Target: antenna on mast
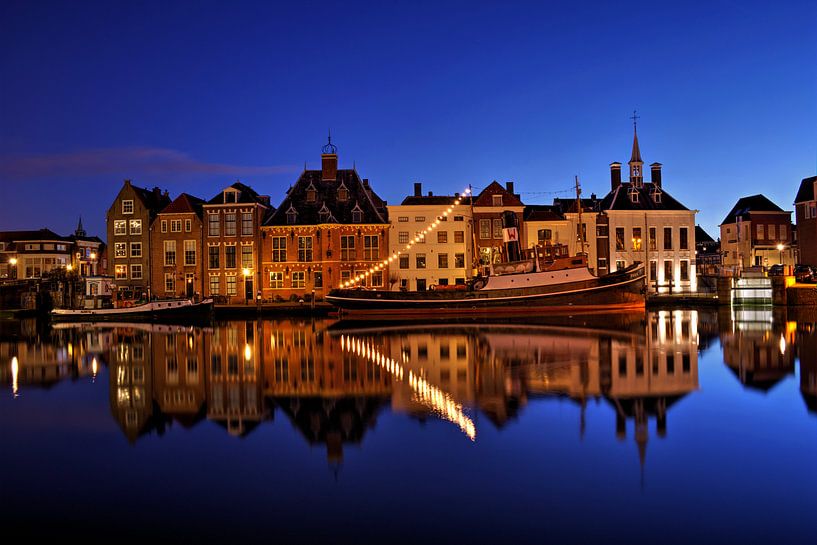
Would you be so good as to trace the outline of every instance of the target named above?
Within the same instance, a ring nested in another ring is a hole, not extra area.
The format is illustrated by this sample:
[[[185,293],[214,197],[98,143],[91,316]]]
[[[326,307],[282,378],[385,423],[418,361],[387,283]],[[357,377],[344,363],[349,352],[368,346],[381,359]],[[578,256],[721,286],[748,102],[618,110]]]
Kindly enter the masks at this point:
[[[585,247],[586,243],[585,236],[586,236],[582,220],[582,205],[580,196],[581,190],[577,174],[575,177],[575,184],[578,214],[577,237],[581,245],[580,255],[586,255]]]

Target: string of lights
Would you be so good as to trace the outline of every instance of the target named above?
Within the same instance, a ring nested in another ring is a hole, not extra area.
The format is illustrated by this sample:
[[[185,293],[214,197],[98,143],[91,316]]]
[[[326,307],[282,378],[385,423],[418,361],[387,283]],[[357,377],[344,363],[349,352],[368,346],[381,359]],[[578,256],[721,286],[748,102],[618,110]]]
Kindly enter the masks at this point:
[[[460,429],[471,441],[475,441],[476,429],[473,422],[462,410],[462,406],[453,400],[450,395],[430,383],[409,369],[408,374],[408,384],[415,395],[415,399],[428,407],[442,418],[456,424]],[[340,344],[343,351],[350,352],[366,359],[380,366],[400,381],[404,378],[404,368],[395,360],[384,355],[366,340],[342,335]]]
[[[433,222],[429,223],[427,227],[406,244],[403,250],[396,251],[390,256],[384,259],[377,264],[347,281],[341,283],[339,287],[344,288],[353,287],[373,274],[382,270],[389,264],[398,259],[401,254],[409,250],[416,244],[424,240],[426,235],[434,231],[440,225],[441,221],[438,216]],[[465,197],[469,195],[472,191],[469,186],[462,193],[448,208],[444,210],[441,216],[446,217],[453,212],[455,206],[459,205]]]

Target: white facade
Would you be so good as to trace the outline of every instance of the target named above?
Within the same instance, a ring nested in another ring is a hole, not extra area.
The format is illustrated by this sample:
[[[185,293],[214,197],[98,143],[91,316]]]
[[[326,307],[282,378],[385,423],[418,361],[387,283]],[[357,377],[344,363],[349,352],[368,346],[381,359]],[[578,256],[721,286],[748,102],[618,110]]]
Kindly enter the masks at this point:
[[[661,293],[697,290],[695,253],[695,210],[606,210],[609,219],[610,265],[611,272],[624,268],[636,262],[645,262],[647,271],[649,290]]]
[[[389,268],[388,287],[392,290],[422,291],[433,286],[461,284],[472,276],[473,249],[471,207],[466,205],[459,205],[446,217],[441,214],[456,200],[452,196],[449,203],[437,204],[415,204],[388,206],[390,226],[389,241],[389,255],[401,254]],[[404,252],[406,244],[424,230],[439,217],[441,221],[438,227],[408,251]],[[434,202],[438,201],[441,197],[435,197]]]

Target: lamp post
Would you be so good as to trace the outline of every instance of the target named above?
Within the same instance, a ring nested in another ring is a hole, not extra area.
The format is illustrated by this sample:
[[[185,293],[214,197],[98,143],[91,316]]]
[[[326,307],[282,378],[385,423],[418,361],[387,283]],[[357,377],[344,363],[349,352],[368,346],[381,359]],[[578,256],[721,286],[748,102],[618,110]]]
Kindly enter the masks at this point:
[[[252,272],[250,269],[246,267],[242,269],[242,273],[244,278],[245,288],[245,304],[248,304],[249,300],[249,296],[251,298],[252,290],[248,290],[247,282],[250,281]]]
[[[785,247],[783,243],[777,243],[777,248],[779,252],[779,261],[782,267],[783,263],[783,251]]]
[[[17,258],[13,257],[9,259],[9,263],[11,267],[11,278],[16,280],[17,276],[17,262],[18,262]]]

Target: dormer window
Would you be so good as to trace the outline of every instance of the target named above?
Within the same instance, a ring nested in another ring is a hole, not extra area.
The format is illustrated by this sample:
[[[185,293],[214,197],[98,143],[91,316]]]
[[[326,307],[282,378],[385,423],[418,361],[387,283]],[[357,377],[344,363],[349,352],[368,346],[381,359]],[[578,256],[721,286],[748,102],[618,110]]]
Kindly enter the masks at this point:
[[[349,192],[344,183],[341,183],[340,187],[338,189],[337,194],[337,198],[339,202],[345,202],[348,200],[349,196]]]
[[[317,193],[316,189],[312,183],[310,183],[306,191],[306,203],[315,203],[317,199]]]
[[[654,203],[659,204],[662,202],[662,192],[657,188],[656,187],[652,193],[652,198],[654,202]]]
[[[628,190],[628,195],[632,203],[636,204],[639,203],[639,194],[638,190],[634,187],[631,186]]]
[[[289,224],[293,224],[297,223],[297,218],[298,214],[296,210],[291,205],[286,214],[287,216],[287,223]]]
[[[362,223],[363,219],[363,212],[361,208],[360,209],[359,204],[356,204],[356,205],[352,211],[352,223]]]
[[[227,203],[236,203],[238,199],[237,200],[237,196],[238,192],[235,190],[225,190],[224,193],[224,202]]]
[[[319,211],[319,219],[320,223],[328,223],[329,217],[330,219],[331,214],[325,203],[324,203],[322,207]]]
[[[503,204],[503,200],[502,195],[492,195],[492,206],[500,206],[500,208]]]

